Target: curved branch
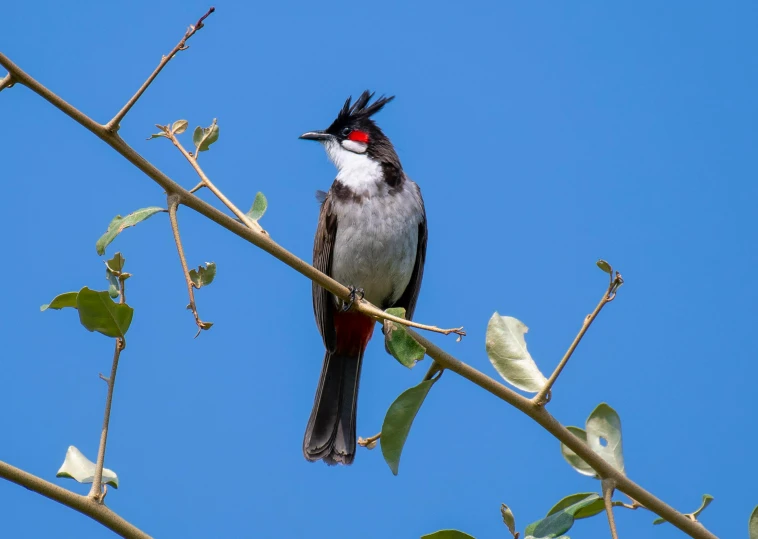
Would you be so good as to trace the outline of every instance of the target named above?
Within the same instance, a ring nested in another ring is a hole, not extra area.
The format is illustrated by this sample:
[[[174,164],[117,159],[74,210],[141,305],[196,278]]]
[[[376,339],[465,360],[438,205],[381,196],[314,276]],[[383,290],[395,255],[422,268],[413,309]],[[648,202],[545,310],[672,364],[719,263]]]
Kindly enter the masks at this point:
[[[151,539],[153,538],[130,523],[106,506],[97,502],[90,498],[77,494],[4,462],[0,461],[0,477],[26,488],[73,509],[93,519],[122,537],[129,539]]]
[[[23,71],[0,52],[0,62],[16,79],[99,137],[169,193],[177,196],[182,204],[191,208],[226,229],[265,251],[308,278],[344,300],[349,300],[350,293],[347,288],[280,246],[268,236],[252,230],[194,195],[172,180],[141,156],[116,134],[111,132],[54,94]],[[427,354],[445,368],[455,372],[510,404],[527,415],[580,456],[603,478],[614,479],[617,488],[692,537],[698,539],[718,539],[700,524],[692,521],[617,471],[572,434],[541,406],[507,388],[502,384],[460,361],[417,333],[410,331],[416,340],[427,349]],[[373,318],[390,319],[387,314],[367,302],[355,302],[354,309]],[[392,320],[409,326],[408,321],[402,319]]]

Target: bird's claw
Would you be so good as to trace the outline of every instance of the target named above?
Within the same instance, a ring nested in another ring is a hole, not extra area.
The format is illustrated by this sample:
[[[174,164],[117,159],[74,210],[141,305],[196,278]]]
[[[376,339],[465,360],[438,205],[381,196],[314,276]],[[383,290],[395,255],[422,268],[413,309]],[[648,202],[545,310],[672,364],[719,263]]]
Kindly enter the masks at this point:
[[[349,292],[349,302],[343,302],[342,311],[345,312],[350,310],[357,299],[359,301],[364,299],[365,295],[364,289],[360,288],[356,288],[352,286],[348,286]]]

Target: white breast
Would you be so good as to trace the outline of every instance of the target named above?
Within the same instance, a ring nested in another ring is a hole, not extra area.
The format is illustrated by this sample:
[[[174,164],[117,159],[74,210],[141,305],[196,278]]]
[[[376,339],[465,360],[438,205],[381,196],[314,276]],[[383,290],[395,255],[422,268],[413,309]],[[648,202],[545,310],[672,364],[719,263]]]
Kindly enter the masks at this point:
[[[336,180],[353,192],[355,196],[340,199],[333,195],[332,208],[337,217],[337,233],[333,249],[332,268],[332,277],[345,285],[363,289],[367,300],[380,307],[388,306],[398,300],[405,290],[411,278],[418,248],[418,228],[423,216],[422,202],[416,184],[408,179],[401,189],[391,189],[383,179],[381,166],[364,153],[354,153],[343,148],[337,143],[327,143],[325,149],[339,170]]]

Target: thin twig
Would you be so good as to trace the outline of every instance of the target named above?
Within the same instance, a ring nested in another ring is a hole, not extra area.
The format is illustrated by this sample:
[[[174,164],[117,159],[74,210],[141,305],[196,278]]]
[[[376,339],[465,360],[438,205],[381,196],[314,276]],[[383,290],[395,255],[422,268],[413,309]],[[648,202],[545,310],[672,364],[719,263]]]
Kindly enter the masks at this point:
[[[164,189],[179,196],[181,204],[191,208],[226,229],[265,251],[343,300],[349,300],[350,291],[344,286],[280,246],[268,236],[255,232],[189,192],[179,185],[138,154],[131,146],[39,83],[0,53],[0,64],[10,71],[18,82],[29,88],[100,138]],[[543,407],[537,406],[529,399],[520,395],[481,372],[461,362],[418,333],[410,330],[415,339],[427,349],[427,354],[446,369],[453,371],[508,403],[528,416],[572,450],[601,476],[613,478],[616,482],[616,488],[637,500],[647,508],[690,536],[697,539],[718,539],[700,524],[694,522],[617,471],[585,444],[564,427]],[[409,325],[407,320],[399,319],[398,323]]]
[[[12,87],[14,85],[15,81],[10,72],[2,79],[0,79],[0,91],[4,90],[4,89]]]
[[[540,391],[532,400],[535,404],[540,405],[546,404],[550,399],[550,393],[553,386],[575,350],[589,328],[604,306],[615,298],[616,291],[623,283],[620,273],[616,272],[616,279],[612,277],[608,288],[592,313],[586,316],[584,320],[581,328],[563,357],[543,388]]]
[[[121,121],[126,115],[158,75],[168,63],[179,51],[187,49],[186,41],[205,25],[202,22],[216,10],[212,7],[199,19],[196,24],[189,27],[181,40],[167,56],[163,56],[158,66],[132,97],[116,115],[104,126],[107,131],[115,133],[118,129]]]
[[[265,233],[262,227],[255,221],[251,219],[231,202],[210,180],[199,165],[196,160],[183,146],[171,130],[169,126],[156,126],[164,129],[166,135],[188,161],[201,179],[201,183],[206,187],[213,192],[213,194],[237,216],[247,227],[260,233]]]
[[[208,322],[204,322],[199,318],[194,295],[194,291],[195,285],[191,278],[190,273],[184,252],[180,236],[177,215],[176,215],[179,202],[177,196],[169,195],[168,200],[170,222],[179,257],[182,267],[187,286],[189,299],[189,303],[188,307],[191,311],[198,327],[198,332],[195,337],[199,335],[201,331],[210,327]]]
[[[612,498],[615,488],[613,479],[603,479],[601,482],[605,509],[609,523],[611,535],[612,539],[618,539],[614,516],[613,513],[613,505]]]
[[[116,338],[114,354],[111,372],[110,376],[107,380],[107,395],[106,399],[104,417],[96,465],[96,470],[91,489],[89,493],[89,497],[99,503],[102,503],[103,494],[102,489],[102,478],[111,410],[112,400],[120,354],[125,345],[124,339],[120,337]],[[121,284],[123,289],[123,281]]]

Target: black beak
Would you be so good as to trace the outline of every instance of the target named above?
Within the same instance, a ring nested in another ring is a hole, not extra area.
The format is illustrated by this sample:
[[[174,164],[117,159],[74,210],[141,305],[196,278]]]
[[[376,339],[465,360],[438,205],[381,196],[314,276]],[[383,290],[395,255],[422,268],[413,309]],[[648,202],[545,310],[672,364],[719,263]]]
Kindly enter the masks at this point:
[[[331,138],[331,135],[323,131],[310,131],[312,132],[307,132],[301,135],[298,139],[321,141]]]

